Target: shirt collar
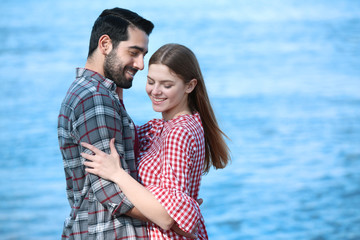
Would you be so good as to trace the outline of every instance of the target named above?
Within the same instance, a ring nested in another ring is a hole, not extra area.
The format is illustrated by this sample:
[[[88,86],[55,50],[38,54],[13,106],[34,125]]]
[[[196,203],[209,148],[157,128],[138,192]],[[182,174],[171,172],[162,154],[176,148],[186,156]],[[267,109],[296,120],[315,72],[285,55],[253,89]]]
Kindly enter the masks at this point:
[[[104,85],[104,86],[112,91],[115,91],[117,86],[116,85],[113,81],[94,71],[89,69],[83,68],[76,68],[76,78],[85,77],[90,77],[93,79],[98,81]]]

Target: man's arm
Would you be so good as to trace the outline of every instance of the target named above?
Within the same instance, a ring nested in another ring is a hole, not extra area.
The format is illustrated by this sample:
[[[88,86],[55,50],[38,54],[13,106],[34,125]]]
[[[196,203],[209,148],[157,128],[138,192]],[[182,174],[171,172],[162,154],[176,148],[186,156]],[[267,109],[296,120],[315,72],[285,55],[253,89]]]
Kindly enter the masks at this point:
[[[110,139],[115,137],[117,143],[119,155],[124,158],[123,122],[121,117],[120,104],[116,102],[113,98],[100,92],[94,92],[92,95],[85,97],[74,110],[73,134],[78,137],[78,142],[86,142],[91,144],[103,151],[109,153],[110,149],[109,145]],[[92,174],[87,175],[91,183],[91,188],[97,201],[100,203],[113,214],[124,214],[133,208],[133,204],[129,201],[121,191],[117,185]],[[129,167],[125,160],[122,165],[128,172],[133,171]],[[85,152],[89,153],[87,149],[81,149]],[[82,157],[81,162],[86,161]],[[126,160],[131,161],[131,159],[127,159]]]

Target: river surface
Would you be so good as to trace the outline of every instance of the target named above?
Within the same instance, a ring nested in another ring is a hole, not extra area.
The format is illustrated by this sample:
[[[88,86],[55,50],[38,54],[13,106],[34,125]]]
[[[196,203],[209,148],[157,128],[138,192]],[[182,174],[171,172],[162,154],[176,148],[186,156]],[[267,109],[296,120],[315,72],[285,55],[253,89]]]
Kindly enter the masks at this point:
[[[231,138],[228,142],[232,153],[232,163],[224,170],[212,171],[203,178],[200,195],[205,200],[202,209],[210,239],[223,240],[360,240],[360,0],[336,0],[297,1],[293,0],[173,1],[92,1],[0,0],[0,177],[0,239],[60,239],[64,219],[70,211],[65,192],[65,182],[62,161],[57,140],[57,120],[60,104],[75,75],[75,68],[85,66],[90,32],[93,22],[103,9],[117,6],[131,9],[152,20],[156,27],[150,37],[149,56],[161,45],[171,42],[181,43],[191,48],[200,61],[210,97],[222,129]],[[125,104],[134,121],[139,125],[159,115],[153,112],[144,90],[147,68],[136,76],[133,88],[125,92]]]

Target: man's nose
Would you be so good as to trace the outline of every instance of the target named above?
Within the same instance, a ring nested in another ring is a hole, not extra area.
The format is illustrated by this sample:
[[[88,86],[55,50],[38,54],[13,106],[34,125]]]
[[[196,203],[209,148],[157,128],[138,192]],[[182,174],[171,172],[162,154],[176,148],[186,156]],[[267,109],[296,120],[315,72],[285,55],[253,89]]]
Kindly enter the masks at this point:
[[[134,66],[135,68],[139,70],[143,70],[144,68],[144,58],[143,56],[139,56],[135,59]]]

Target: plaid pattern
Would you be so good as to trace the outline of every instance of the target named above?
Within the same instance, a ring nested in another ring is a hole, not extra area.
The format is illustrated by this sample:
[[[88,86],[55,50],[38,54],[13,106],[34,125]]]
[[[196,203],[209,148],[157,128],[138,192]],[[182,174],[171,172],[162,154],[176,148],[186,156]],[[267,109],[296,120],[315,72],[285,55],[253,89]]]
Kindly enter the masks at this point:
[[[199,223],[198,239],[208,239],[202,215],[198,204],[194,199],[198,198],[200,184],[205,157],[205,150],[204,135],[200,117],[198,113],[191,115],[182,115],[174,119],[165,122],[159,119],[152,120],[137,129],[140,141],[140,159],[138,165],[139,177],[143,185],[147,187],[164,207],[170,215],[177,223],[182,230],[189,232]],[[148,226],[149,235],[151,239],[187,239],[170,230],[165,231],[156,225],[149,223]]]
[[[90,153],[89,149],[83,149],[79,142],[88,142],[103,151],[110,153],[109,142],[111,138],[116,138],[116,147],[120,156],[122,165],[133,177],[137,178],[134,150],[135,128],[133,123],[115,92],[116,86],[113,81],[107,79],[95,72],[86,69],[78,68],[75,80],[69,89],[62,103],[58,120],[58,138],[63,160],[66,179],[68,200],[72,210],[69,217],[65,221],[62,239],[148,239],[146,229],[141,221],[122,215],[131,209],[133,205],[120,190],[117,185],[91,174],[85,172],[83,164],[84,159],[79,154],[84,151]]]

